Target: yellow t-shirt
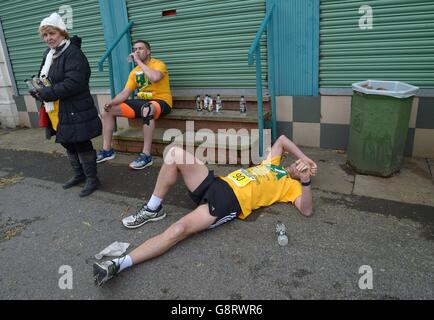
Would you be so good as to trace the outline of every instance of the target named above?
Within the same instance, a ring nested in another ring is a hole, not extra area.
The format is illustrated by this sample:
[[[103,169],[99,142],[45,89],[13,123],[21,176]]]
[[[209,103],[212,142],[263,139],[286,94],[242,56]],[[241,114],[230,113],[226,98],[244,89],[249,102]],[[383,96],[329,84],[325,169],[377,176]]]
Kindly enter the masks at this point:
[[[300,182],[292,179],[284,168],[280,166],[281,157],[279,156],[269,160],[264,160],[260,165],[245,169],[241,169],[234,172],[225,177],[219,177],[227,182],[233,190],[239,202],[242,211],[238,218],[244,219],[254,210],[261,207],[271,205],[276,202],[289,202],[293,203],[302,193],[302,188]]]
[[[172,97],[171,93],[170,86],[169,74],[165,64],[160,60],[151,58],[150,62],[146,65],[150,68],[154,70],[159,71],[163,74],[163,78],[160,81],[152,83],[146,76],[142,69],[138,66],[133,69],[130,73],[128,80],[125,87],[133,91],[137,89],[142,92],[152,92],[152,100],[156,99],[165,101],[172,108]]]

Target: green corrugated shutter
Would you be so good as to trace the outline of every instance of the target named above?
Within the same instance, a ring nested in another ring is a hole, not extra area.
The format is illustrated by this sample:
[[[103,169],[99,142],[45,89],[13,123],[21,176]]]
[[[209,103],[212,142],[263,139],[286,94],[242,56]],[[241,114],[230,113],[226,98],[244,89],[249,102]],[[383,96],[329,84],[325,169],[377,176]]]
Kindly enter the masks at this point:
[[[79,35],[82,39],[82,49],[89,61],[92,70],[92,74],[90,84],[92,89],[99,88],[109,88],[109,83],[108,72],[98,72],[97,63],[99,59],[103,54],[105,50],[98,0],[48,1],[41,0],[23,1],[2,0],[0,3],[0,16],[14,74],[18,89],[21,94],[28,92],[23,80],[38,72],[42,59],[42,55],[47,46],[41,40],[38,33],[38,29],[40,22],[52,12],[59,11],[59,7],[63,5],[68,5],[72,8],[73,18],[73,28],[69,35]]]
[[[321,11],[320,88],[339,88],[350,87],[352,83],[363,80],[370,79],[403,81],[424,88],[434,88],[434,1],[411,0],[340,1],[334,0],[321,0]],[[359,25],[359,20],[361,16],[358,9],[363,5],[370,5],[373,10],[373,28],[369,30],[360,30]]]
[[[255,88],[255,66],[248,66],[247,62],[248,50],[265,15],[265,0],[246,0],[242,1],[224,0],[217,1],[211,0],[192,0],[188,1],[174,0],[150,0],[145,3],[141,0],[127,0],[129,19],[134,21],[132,32],[133,40],[143,39],[150,42],[154,57],[162,59],[167,64],[171,79],[171,88]],[[264,36],[261,43],[262,49],[262,64],[264,80],[267,74],[266,40]],[[163,10],[176,10],[176,16],[162,16]]]

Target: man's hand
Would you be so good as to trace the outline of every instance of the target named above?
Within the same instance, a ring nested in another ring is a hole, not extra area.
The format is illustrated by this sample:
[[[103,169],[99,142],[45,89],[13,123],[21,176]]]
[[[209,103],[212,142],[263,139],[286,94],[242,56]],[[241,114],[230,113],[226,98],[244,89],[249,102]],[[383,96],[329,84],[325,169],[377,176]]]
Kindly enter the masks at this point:
[[[303,162],[309,167],[309,172],[311,176],[315,176],[317,172],[317,164],[312,160],[306,156],[305,156],[298,160],[304,161]]]
[[[140,63],[138,62],[142,62],[140,58],[139,52],[137,51],[135,51],[132,55],[134,61],[137,66]]]
[[[294,179],[300,180],[302,182],[308,182],[310,179],[311,175],[310,171],[309,166],[300,159],[296,160],[298,161],[292,163],[287,169],[288,172],[291,178]]]
[[[112,106],[112,101],[109,102],[104,105],[104,110],[107,112],[111,109],[113,105]]]
[[[309,165],[304,162],[300,159],[298,159],[295,163],[295,171],[299,178],[301,182],[306,182],[310,181],[311,171]]]

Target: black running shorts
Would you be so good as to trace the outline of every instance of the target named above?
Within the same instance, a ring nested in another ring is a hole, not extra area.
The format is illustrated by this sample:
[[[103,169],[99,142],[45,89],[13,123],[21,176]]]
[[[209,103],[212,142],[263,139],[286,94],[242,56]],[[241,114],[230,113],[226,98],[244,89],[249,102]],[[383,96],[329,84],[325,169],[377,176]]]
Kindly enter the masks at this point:
[[[232,220],[240,214],[241,210],[239,203],[231,187],[223,180],[214,176],[214,171],[209,171],[208,175],[199,186],[198,188],[189,194],[192,199],[198,206],[207,203],[209,207],[210,214],[216,218],[215,222],[209,228],[213,228]]]
[[[152,119],[157,120],[162,116],[167,114],[171,112],[171,108],[165,101],[161,100],[149,100],[135,99],[133,100],[126,100],[124,103],[120,104],[121,111],[123,116],[127,118],[134,119],[143,118],[143,106],[148,102],[154,105],[155,109],[155,112]]]

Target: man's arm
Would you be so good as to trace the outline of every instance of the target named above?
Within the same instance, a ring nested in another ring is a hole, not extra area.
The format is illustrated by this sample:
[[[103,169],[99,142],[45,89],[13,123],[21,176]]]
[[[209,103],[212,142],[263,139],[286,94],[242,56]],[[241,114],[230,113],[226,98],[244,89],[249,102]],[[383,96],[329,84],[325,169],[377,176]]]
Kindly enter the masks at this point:
[[[164,76],[164,74],[160,71],[149,68],[148,66],[141,61],[139,57],[137,52],[134,52],[134,59],[137,65],[142,69],[146,76],[150,81],[154,83],[160,81]]]
[[[295,158],[300,159],[309,166],[311,175],[315,175],[317,170],[317,166],[315,162],[309,158],[289,139],[285,135],[281,135],[276,141],[273,145],[269,154],[266,158],[271,160],[274,157],[278,156],[282,156],[283,152],[288,152],[292,154]]]
[[[299,179],[302,185],[302,194],[296,199],[294,204],[301,213],[305,216],[311,216],[313,212],[313,201],[312,192],[310,184],[310,179],[311,175],[308,169],[308,166],[300,160],[296,160],[296,166],[293,171],[293,172]]]
[[[309,186],[302,186],[302,195],[298,197],[295,201],[295,205],[300,212],[305,216],[311,216],[313,213],[313,207],[312,194],[311,187]]]
[[[107,112],[112,106],[118,105],[128,99],[128,98],[132,93],[132,91],[130,89],[126,88],[118,94],[113,100],[105,104],[104,108]]]

